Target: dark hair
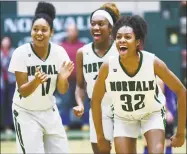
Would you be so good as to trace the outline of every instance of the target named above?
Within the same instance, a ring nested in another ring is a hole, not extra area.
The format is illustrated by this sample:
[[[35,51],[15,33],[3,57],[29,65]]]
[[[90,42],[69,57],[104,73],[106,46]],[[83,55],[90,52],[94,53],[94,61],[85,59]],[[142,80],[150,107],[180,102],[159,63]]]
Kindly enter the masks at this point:
[[[137,15],[133,15],[135,16],[124,16],[119,19],[114,26],[112,32],[113,38],[116,38],[117,32],[120,28],[124,26],[128,26],[132,28],[135,34],[136,40],[139,39],[144,43],[146,35],[147,35],[147,29],[148,27],[146,21],[141,17]]]
[[[107,3],[105,4],[98,9],[91,13],[90,19],[90,23],[92,18],[92,17],[95,12],[99,10],[104,10],[110,14],[112,18],[114,23],[116,23],[116,22],[119,18],[120,16],[119,11],[117,7],[114,3]]]
[[[116,4],[110,2],[106,3],[102,6],[100,7],[103,8],[109,11],[110,12],[111,10],[111,15],[112,17],[112,13],[114,17],[111,18],[113,18],[113,22],[116,23],[116,22],[120,17],[120,13],[116,5]]]
[[[53,20],[55,19],[56,11],[54,7],[51,3],[43,2],[39,2],[35,11],[35,17],[33,18],[32,25],[33,25],[36,20],[42,18],[44,18],[48,23],[51,29],[53,29]]]

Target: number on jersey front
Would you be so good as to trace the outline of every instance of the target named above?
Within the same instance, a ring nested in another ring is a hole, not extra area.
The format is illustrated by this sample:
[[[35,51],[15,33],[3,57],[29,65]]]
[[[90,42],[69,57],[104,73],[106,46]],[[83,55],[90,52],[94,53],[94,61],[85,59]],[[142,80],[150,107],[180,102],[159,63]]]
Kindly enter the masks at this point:
[[[141,109],[145,107],[145,105],[143,101],[144,101],[145,97],[145,95],[143,94],[138,94],[134,95],[134,97],[128,94],[124,94],[120,96],[121,101],[125,101],[123,105],[122,104],[122,109],[127,112],[131,112],[135,110],[135,111]],[[137,101],[139,102],[134,104],[135,101]]]
[[[42,96],[44,96],[49,93],[50,86],[51,80],[51,78],[47,78],[49,79],[44,83],[42,85]]]

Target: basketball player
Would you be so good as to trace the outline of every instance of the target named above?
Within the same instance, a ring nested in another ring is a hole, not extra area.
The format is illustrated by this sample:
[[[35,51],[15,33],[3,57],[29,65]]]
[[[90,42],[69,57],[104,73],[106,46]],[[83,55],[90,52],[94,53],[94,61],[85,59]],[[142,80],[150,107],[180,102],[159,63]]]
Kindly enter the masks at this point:
[[[55,9],[52,4],[44,2],[39,2],[36,9],[32,24],[31,34],[32,38],[32,43],[27,43],[17,48],[14,52],[10,63],[9,70],[10,72],[15,73],[16,79],[16,87],[13,99],[13,114],[16,133],[17,137],[16,138],[18,149],[18,153],[57,153],[69,153],[67,138],[56,104],[55,97],[52,95],[57,87],[60,93],[64,94],[68,89],[69,84],[67,80],[71,73],[74,67],[73,63],[70,61],[66,51],[62,47],[52,43],[48,42],[53,34],[53,21],[55,17]]]
[[[161,91],[156,84],[156,75],[177,95],[178,101],[178,125],[176,134],[171,139],[171,143],[173,147],[179,147],[183,145],[185,139],[186,105],[186,89],[177,77],[167,68],[166,64],[153,54],[139,49],[139,45],[141,41],[144,42],[147,30],[147,24],[140,16],[126,16],[119,19],[113,29],[113,36],[116,41],[116,45],[120,55],[112,58],[108,62],[103,64],[100,69],[99,74],[94,87],[91,105],[92,105],[93,114],[93,118],[98,138],[99,138],[98,143],[99,149],[104,153],[111,147],[103,141],[104,139],[103,130],[101,126],[101,101],[105,93],[105,87],[106,90],[114,100],[114,135],[115,149],[117,154],[132,153],[136,153],[136,141],[140,131],[144,134],[148,148],[148,153],[164,153],[164,143],[165,139],[164,126],[166,121],[163,119],[165,112],[163,109],[164,104],[162,100],[159,100],[159,96]]]
[[[78,50],[76,58],[77,68],[77,82],[76,89],[75,93],[78,106],[74,107],[74,112],[76,116],[81,117],[84,112],[84,105],[83,105],[85,90],[91,100],[93,88],[96,79],[98,75],[99,69],[102,63],[112,56],[118,55],[116,47],[111,37],[112,27],[119,17],[119,11],[114,3],[107,3],[102,7],[92,13],[90,18],[91,28],[91,34],[93,38],[93,42],[89,43]],[[102,103],[103,113],[102,117],[103,121],[103,127],[106,140],[109,145],[113,137],[113,122],[111,108],[111,98],[105,96]],[[97,138],[92,118],[91,108],[89,113],[90,133],[90,141],[92,145],[93,152],[96,154],[99,154],[97,143]],[[86,82],[86,91],[85,88],[84,82]],[[110,153],[110,150],[107,152]]]

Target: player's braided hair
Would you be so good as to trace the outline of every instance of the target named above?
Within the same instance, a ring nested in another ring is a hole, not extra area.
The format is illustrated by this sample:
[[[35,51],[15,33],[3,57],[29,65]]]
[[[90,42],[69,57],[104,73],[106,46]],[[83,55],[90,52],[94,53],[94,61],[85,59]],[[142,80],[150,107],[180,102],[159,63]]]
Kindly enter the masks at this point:
[[[33,19],[32,24],[33,26],[33,24],[36,20],[40,18],[44,18],[48,23],[51,29],[53,29],[53,20],[55,19],[56,11],[54,7],[51,3],[43,2],[39,2],[35,11],[35,15]]]

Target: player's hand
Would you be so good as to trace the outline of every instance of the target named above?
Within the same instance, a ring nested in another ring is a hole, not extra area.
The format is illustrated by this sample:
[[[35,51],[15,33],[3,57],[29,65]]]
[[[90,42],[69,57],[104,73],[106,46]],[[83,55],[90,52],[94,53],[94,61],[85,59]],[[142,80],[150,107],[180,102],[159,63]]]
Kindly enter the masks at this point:
[[[174,120],[174,118],[171,112],[170,111],[166,111],[166,119],[168,124],[171,124]]]
[[[75,116],[80,117],[84,114],[84,107],[79,105],[80,106],[77,106],[73,107],[73,113],[74,111]]]
[[[60,75],[61,73],[62,78],[67,79],[71,74],[74,68],[74,63],[71,61],[68,62],[64,61],[62,65]]]
[[[111,150],[111,145],[110,141],[106,140],[104,137],[100,137],[99,136],[98,141],[97,145],[98,143],[99,153],[105,154],[109,154]]]
[[[41,67],[37,67],[36,70],[35,74],[35,78],[38,82],[42,84],[43,83],[47,81],[48,79],[48,75],[43,72],[39,71],[41,70]]]
[[[177,148],[175,147],[180,147],[184,144],[185,140],[185,134],[176,134],[178,133],[175,134],[170,138],[171,142],[171,146]]]

